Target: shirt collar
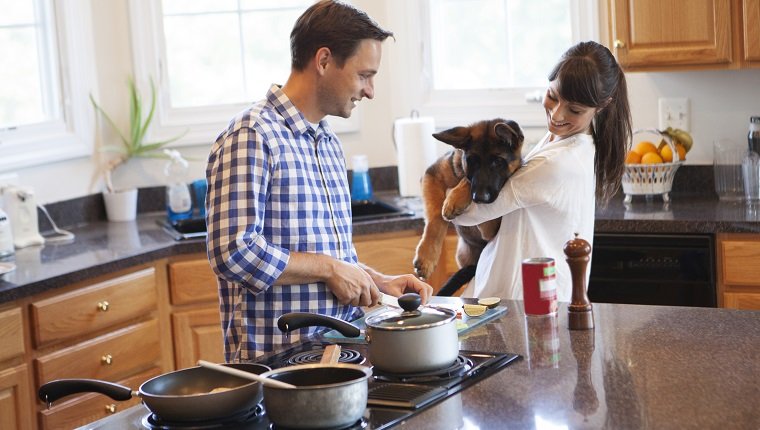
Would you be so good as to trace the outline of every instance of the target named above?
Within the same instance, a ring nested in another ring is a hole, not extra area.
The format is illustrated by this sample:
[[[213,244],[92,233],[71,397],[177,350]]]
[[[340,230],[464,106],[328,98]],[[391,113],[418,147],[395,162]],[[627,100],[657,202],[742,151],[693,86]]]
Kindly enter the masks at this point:
[[[304,116],[301,111],[299,111],[288,97],[282,90],[280,85],[272,84],[267,94],[267,100],[284,119],[287,125],[295,135],[307,134],[312,128]],[[322,119],[319,123],[319,128],[323,130],[329,137],[332,133],[326,120]],[[313,130],[315,136],[319,137],[321,130]]]

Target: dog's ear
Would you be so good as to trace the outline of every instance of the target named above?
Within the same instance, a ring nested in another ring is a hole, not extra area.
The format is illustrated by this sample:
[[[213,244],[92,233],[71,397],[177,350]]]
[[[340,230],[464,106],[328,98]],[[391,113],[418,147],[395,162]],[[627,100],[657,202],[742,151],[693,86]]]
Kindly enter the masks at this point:
[[[434,133],[433,137],[440,141],[450,145],[458,149],[464,149],[470,141],[470,131],[468,127],[463,127],[459,126],[438,133]]]
[[[507,121],[498,123],[494,125],[494,133],[500,138],[510,143],[514,151],[523,142],[524,136],[520,127],[515,121],[507,120]]]

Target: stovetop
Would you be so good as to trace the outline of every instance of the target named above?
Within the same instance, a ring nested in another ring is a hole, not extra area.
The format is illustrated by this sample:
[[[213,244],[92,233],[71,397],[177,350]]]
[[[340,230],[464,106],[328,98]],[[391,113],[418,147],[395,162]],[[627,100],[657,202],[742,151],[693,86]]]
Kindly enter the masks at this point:
[[[387,375],[375,370],[369,384],[368,405],[361,421],[346,430],[360,429],[375,430],[387,429],[432,406],[506,367],[521,357],[515,354],[460,350],[459,358],[452,366],[441,371],[415,375]],[[86,429],[101,429],[117,427],[127,429],[215,429],[244,430],[276,430],[260,404],[256,409],[243,414],[243,419],[231,418],[222,422],[197,423],[180,425],[162,422],[150,414],[144,406],[134,407],[112,417],[94,423]],[[282,352],[261,357],[256,362],[275,368],[319,361],[325,346],[330,343],[316,340],[304,342]],[[369,366],[368,344],[342,344],[340,361]],[[115,419],[121,414],[120,421]]]

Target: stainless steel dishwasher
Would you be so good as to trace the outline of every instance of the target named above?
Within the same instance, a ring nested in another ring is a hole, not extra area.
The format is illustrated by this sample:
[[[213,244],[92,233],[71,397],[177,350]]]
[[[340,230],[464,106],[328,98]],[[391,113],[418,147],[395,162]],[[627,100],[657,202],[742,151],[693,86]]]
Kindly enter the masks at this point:
[[[588,291],[589,299],[594,302],[709,307],[716,307],[715,258],[713,235],[607,234],[595,234]]]

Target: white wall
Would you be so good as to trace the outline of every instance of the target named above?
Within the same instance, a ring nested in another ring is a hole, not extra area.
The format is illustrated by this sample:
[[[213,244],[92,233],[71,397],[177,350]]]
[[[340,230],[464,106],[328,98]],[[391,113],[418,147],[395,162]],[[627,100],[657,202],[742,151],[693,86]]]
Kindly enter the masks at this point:
[[[687,159],[687,164],[712,164],[711,141],[720,138],[729,138],[746,143],[749,115],[760,115],[760,69],[735,71],[707,71],[628,74],[629,92],[635,128],[657,128],[657,107],[659,97],[689,97],[691,105],[691,131],[696,142]],[[397,165],[396,157],[391,138],[391,128],[394,119],[407,116],[412,109],[403,95],[391,88],[392,74],[401,74],[401,79],[416,78],[404,76],[404,59],[397,54],[405,40],[399,37],[397,41],[386,41],[382,66],[376,81],[376,99],[361,102],[361,131],[341,136],[347,157],[360,153],[368,154],[371,167]],[[100,102],[122,127],[127,123],[128,109],[126,80],[132,66],[127,0],[92,1]],[[93,158],[82,158],[74,160],[18,170],[19,183],[34,186],[40,203],[56,202],[99,192],[101,188]],[[116,184],[143,186],[155,186],[164,184],[162,160],[133,160],[115,173]],[[355,4],[366,11],[382,25],[392,30],[401,23],[389,22],[401,15],[389,11],[406,3],[400,0],[355,0]],[[208,145],[181,148],[183,155],[191,158],[192,177],[203,177]],[[101,129],[98,136],[106,142],[114,136]],[[220,130],[227,124],[220,124]]]

